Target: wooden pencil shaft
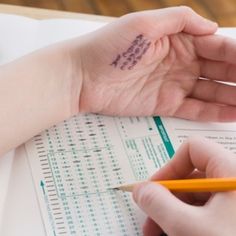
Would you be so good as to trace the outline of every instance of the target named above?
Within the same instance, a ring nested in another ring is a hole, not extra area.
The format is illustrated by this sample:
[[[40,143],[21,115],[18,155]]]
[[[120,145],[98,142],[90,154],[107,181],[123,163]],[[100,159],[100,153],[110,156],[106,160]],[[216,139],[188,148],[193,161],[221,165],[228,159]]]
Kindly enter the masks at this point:
[[[174,180],[153,181],[152,180],[153,183],[160,184],[172,191],[183,192],[212,192],[236,190],[236,178],[207,178],[205,179],[194,179]],[[125,185],[117,187],[119,189],[123,191],[132,192],[134,187],[137,183],[133,184]]]

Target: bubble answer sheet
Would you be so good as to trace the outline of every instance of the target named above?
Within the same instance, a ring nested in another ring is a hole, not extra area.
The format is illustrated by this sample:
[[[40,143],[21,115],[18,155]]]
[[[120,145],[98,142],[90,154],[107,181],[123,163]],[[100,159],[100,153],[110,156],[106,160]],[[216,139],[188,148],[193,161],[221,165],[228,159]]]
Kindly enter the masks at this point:
[[[220,143],[236,154],[236,124],[198,123],[175,119],[155,117],[108,117],[95,114],[86,114],[73,117],[38,134],[25,144],[25,154],[29,171],[27,178],[32,179],[33,191],[26,196],[27,192],[23,182],[17,183],[17,175],[10,183],[16,184],[11,188],[17,188],[19,184],[26,193],[23,198],[25,201],[36,196],[39,207],[45,234],[49,236],[74,235],[83,236],[97,235],[107,236],[105,235],[125,236],[142,235],[142,225],[146,216],[135,206],[130,193],[126,193],[111,189],[117,186],[143,180],[147,178],[169,160],[179,146],[188,136],[197,135],[206,137]],[[32,51],[56,42],[84,34],[101,27],[106,23],[90,21],[54,19],[56,20],[35,20],[23,17],[1,14],[0,19],[0,28],[3,33],[0,39],[0,63],[4,64]],[[219,33],[235,37],[235,29],[222,29]],[[32,232],[24,235],[36,235]],[[18,235],[6,233],[2,235]],[[9,201],[7,205],[13,205]],[[7,216],[3,218],[13,219]]]
[[[118,118],[87,114],[74,117],[34,137],[26,146],[28,156],[33,157],[29,159],[44,218],[48,235],[141,235],[141,226],[143,222],[143,217],[134,204],[130,193],[126,193],[111,189],[113,187],[146,179],[157,169],[165,163],[174,152],[160,118]]]
[[[229,149],[236,151],[236,124],[227,124],[223,126],[218,124],[201,124],[179,120],[167,119],[163,120],[159,117],[136,117],[122,118],[87,114],[74,117],[39,134],[26,144],[27,151],[45,226],[48,235],[81,235],[85,236],[96,235],[118,235],[116,236],[142,235],[141,227],[144,221],[144,216],[137,208],[132,200],[131,194],[111,189],[113,187],[146,179],[169,160],[174,155],[174,147],[179,145],[175,142],[177,136],[180,143],[193,134],[199,134],[224,144]],[[173,127],[175,123],[179,125]],[[169,130],[168,136],[166,128]]]

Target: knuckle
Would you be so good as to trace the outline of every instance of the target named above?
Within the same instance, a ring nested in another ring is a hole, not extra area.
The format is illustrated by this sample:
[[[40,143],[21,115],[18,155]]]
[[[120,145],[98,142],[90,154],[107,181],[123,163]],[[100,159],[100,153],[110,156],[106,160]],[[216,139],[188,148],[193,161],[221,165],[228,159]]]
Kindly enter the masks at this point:
[[[153,25],[153,21],[152,17],[149,16],[151,15],[145,12],[134,12],[132,13],[127,14],[122,17],[121,18],[125,19],[132,27],[137,26],[143,26],[144,29],[148,29],[149,27]]]
[[[187,6],[179,6],[179,9],[185,14],[191,14],[195,11],[191,10],[193,9]]]
[[[129,13],[121,17],[121,18],[125,18],[130,20],[133,21],[138,19],[139,20],[143,20],[144,18],[143,14],[141,13],[143,12],[133,12]]]
[[[221,44],[219,48],[219,52],[220,58],[222,58],[224,61],[227,55],[227,50],[228,52],[227,47],[227,46],[229,43],[229,39],[227,38],[222,38]]]
[[[230,64],[227,64],[225,68],[225,76],[226,80],[230,82],[231,80],[232,82],[232,78],[233,78],[235,73],[234,72],[235,70],[234,69],[235,67]]]

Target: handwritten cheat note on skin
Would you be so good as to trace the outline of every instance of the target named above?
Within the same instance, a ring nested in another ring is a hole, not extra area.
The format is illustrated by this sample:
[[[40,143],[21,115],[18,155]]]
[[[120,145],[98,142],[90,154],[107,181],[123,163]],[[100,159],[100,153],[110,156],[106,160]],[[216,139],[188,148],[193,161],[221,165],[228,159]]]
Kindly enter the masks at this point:
[[[114,67],[114,68],[119,67],[119,69],[123,70],[128,69],[128,70],[132,70],[137,63],[141,60],[143,56],[147,51],[151,44],[151,41],[150,41],[143,36],[143,34],[141,34],[137,36],[136,37],[131,43],[131,44],[126,51],[125,51],[120,54],[118,54],[114,60],[110,65]]]

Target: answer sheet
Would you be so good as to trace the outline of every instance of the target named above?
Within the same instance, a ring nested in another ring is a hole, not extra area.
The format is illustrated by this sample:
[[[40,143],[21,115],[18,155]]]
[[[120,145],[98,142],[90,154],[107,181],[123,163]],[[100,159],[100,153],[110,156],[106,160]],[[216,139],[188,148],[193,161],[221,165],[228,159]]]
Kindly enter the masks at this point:
[[[142,235],[141,227],[144,221],[144,216],[137,208],[130,194],[111,189],[117,186],[147,179],[150,175],[166,163],[173,155],[178,146],[188,137],[194,135],[203,136],[221,144],[226,148],[236,153],[236,124],[203,123],[193,122],[177,119],[154,117],[132,117],[122,118],[87,114],[74,117],[36,136],[25,145],[27,151],[46,231],[48,235],[82,235],[86,236],[93,235]]]
[[[111,189],[113,187],[146,179],[167,161],[175,153],[160,117],[150,118],[135,117],[131,118],[119,118],[88,114],[75,117],[56,126],[36,136],[26,144],[26,148],[43,217],[46,230],[49,235],[124,235],[142,235],[141,228],[144,218],[133,202],[131,194]]]

